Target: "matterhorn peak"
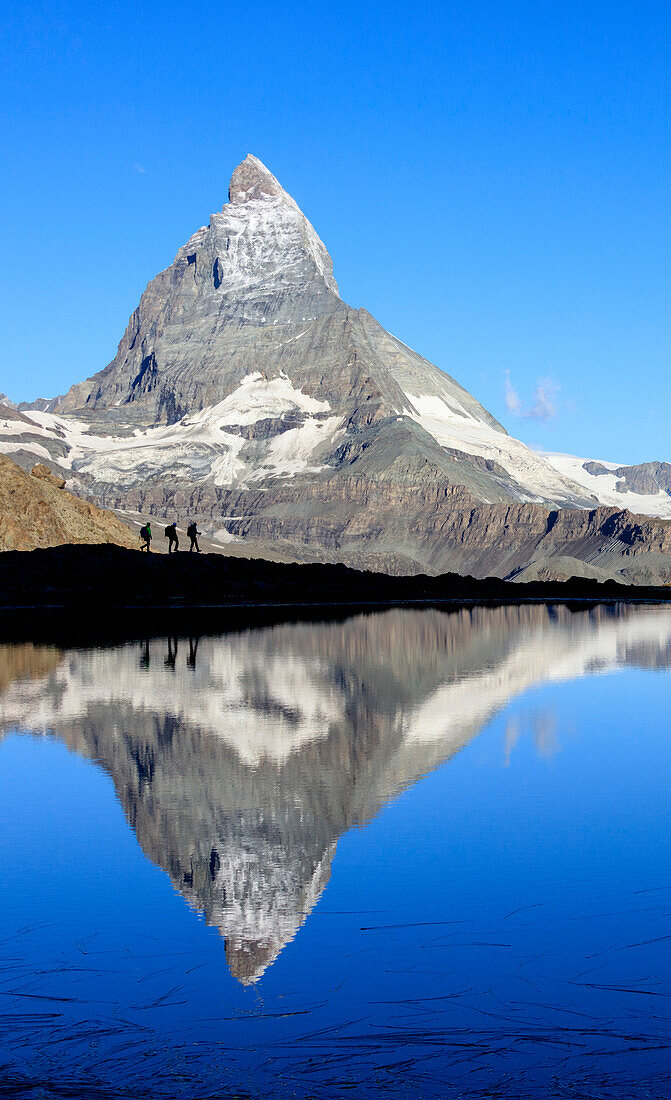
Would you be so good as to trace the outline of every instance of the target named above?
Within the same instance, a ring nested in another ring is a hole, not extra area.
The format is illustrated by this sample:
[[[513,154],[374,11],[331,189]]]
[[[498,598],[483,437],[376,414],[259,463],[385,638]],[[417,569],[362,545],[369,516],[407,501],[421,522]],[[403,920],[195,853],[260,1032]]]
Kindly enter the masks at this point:
[[[267,197],[280,197],[286,194],[278,181],[260,160],[252,154],[248,154],[245,158],[235,169],[232,175],[229,187],[229,202],[236,204]]]

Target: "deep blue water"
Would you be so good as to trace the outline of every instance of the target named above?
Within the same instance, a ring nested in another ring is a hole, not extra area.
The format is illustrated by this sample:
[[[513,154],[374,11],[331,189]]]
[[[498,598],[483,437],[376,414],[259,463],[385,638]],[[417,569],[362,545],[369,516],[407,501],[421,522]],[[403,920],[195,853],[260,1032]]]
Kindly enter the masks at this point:
[[[158,640],[90,651],[21,646],[0,648],[0,867],[0,1096],[339,1096],[354,1088],[357,1095],[671,1097],[671,678],[671,611],[635,607],[577,613],[541,608],[462,612],[396,611],[330,624],[290,625],[196,640]]]

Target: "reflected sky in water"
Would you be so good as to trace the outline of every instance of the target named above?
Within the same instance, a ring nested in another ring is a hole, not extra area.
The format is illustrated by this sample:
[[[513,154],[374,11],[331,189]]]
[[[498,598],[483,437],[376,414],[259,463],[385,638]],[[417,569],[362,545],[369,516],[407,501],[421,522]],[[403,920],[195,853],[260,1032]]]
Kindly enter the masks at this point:
[[[581,611],[529,606],[445,612],[394,610],[333,623],[288,624],[213,637],[160,639],[86,651],[24,645],[0,647],[0,834],[3,904],[0,914],[0,1073],[25,1095],[56,1095],[64,1085],[135,1096],[267,1095],[337,1096],[353,1084],[361,1095],[545,1096],[550,1088],[595,1096],[670,1096],[671,1000],[670,700],[671,610],[632,606]]]

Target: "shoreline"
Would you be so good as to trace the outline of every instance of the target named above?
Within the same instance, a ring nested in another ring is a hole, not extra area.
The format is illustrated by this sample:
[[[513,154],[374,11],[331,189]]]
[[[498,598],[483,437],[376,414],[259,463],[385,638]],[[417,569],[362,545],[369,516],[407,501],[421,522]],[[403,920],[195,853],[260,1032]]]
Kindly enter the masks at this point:
[[[31,551],[11,551],[0,554],[0,639],[5,642],[56,639],[62,644],[81,644],[81,639],[107,641],[155,636],[223,633],[291,621],[340,620],[356,615],[401,608],[453,611],[479,607],[562,605],[575,610],[631,604],[661,605],[671,601],[671,587],[624,586],[612,581],[602,583],[580,578],[559,582],[516,583],[495,578],[478,579],[457,574],[396,576],[354,570],[339,564],[276,563],[263,559],[229,558],[223,555],[152,556],[113,545],[70,545]]]

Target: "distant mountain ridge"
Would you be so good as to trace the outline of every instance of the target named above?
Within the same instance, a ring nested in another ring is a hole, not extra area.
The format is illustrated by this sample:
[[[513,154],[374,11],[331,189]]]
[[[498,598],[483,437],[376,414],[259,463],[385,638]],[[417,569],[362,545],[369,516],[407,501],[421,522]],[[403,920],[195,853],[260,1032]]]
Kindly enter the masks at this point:
[[[246,540],[252,553],[279,543],[301,560],[336,560],[398,571],[449,569],[455,550],[431,502],[432,494],[443,511],[468,513],[482,505],[532,505],[547,509],[597,509],[600,504],[671,518],[671,467],[661,462],[652,470],[603,466],[567,456],[539,455],[514,438],[459,384],[383,329],[366,310],[351,308],[340,298],[329,253],[306,217],[265,166],[251,154],[233,171],[227,204],[179,250],[172,265],[150,282],[129,322],[114,360],[97,374],[54,399],[0,411],[0,448],[21,463],[49,460],[75,490],[111,508],[150,512],[161,518],[190,513],[210,532]],[[500,573],[511,547],[488,558],[487,570]],[[383,516],[376,503],[382,484],[396,514]],[[671,561],[658,560],[656,579],[671,578]],[[467,537],[477,559],[479,528],[476,523]],[[616,553],[608,568],[616,576],[621,564]],[[631,548],[623,545],[620,557],[632,558]],[[471,569],[461,553],[459,568]]]

